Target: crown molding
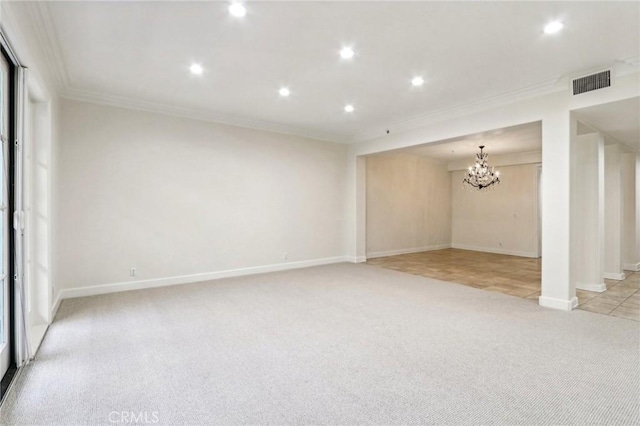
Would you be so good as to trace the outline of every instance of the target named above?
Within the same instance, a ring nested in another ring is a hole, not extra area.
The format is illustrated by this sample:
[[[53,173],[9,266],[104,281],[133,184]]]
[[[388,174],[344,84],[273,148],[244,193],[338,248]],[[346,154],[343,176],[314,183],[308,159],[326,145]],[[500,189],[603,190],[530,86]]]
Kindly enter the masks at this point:
[[[204,110],[187,108],[155,102],[113,95],[68,87],[61,92],[61,97],[67,99],[140,111],[221,124],[295,136],[335,143],[344,143],[348,139],[347,135],[316,131],[304,128],[300,128],[263,121],[222,114]]]
[[[58,34],[53,22],[48,2],[44,1],[27,2],[27,10],[35,31],[37,40],[43,53],[43,57],[46,62],[47,68],[52,71],[54,83],[59,94],[63,92],[69,85],[69,75],[64,60],[63,51],[60,46]]]
[[[631,73],[635,70],[636,71],[640,71],[640,56],[634,56],[630,57],[624,58],[619,61],[629,66],[631,69],[627,72],[624,74]]]
[[[355,135],[350,142],[362,142],[384,136],[388,130],[392,130],[394,133],[412,130],[449,119],[458,116],[462,116],[494,108],[527,99],[533,98],[547,94],[566,90],[566,86],[561,78],[554,78],[549,80],[517,90],[487,97],[479,98],[470,102],[439,110],[425,114],[415,116],[405,120],[401,120],[394,123]]]

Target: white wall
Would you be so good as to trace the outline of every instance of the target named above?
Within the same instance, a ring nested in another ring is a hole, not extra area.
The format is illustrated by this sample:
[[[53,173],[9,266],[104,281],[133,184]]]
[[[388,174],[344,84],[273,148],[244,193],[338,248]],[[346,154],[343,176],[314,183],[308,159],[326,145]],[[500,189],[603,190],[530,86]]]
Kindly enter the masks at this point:
[[[452,171],[451,187],[452,195],[452,247],[457,248],[532,257],[538,257],[538,169],[538,164],[526,164],[528,165],[501,166],[499,170],[501,182],[492,189],[480,191],[470,191],[461,185],[466,171]]]
[[[185,281],[196,280],[192,275],[306,261],[342,261],[346,163],[347,146],[289,136],[74,101],[64,100],[62,104],[60,168],[60,204],[59,283],[67,289],[122,283],[125,289],[127,282],[172,277],[186,277]],[[131,267],[137,268],[137,277],[130,277]]]
[[[367,257],[373,257],[421,251],[439,248],[449,247],[451,243],[451,204],[450,179],[446,163],[404,154],[374,156],[366,158],[366,211]]]

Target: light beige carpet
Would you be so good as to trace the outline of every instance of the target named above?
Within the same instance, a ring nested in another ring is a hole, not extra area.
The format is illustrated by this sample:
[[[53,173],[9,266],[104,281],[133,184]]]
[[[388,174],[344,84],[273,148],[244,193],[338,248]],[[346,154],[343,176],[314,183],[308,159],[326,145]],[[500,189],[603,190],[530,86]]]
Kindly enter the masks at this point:
[[[34,363],[26,368],[0,413],[0,424],[52,425],[57,424],[201,424],[212,425],[257,424],[636,424],[640,423],[639,382],[639,323],[582,311],[567,313],[541,308],[530,301],[365,265],[341,264],[313,268],[64,301]]]

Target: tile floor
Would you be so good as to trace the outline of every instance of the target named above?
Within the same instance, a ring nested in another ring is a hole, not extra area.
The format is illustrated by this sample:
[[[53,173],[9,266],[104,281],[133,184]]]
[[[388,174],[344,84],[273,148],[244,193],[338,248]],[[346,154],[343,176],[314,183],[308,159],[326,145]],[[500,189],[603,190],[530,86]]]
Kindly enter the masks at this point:
[[[579,309],[640,321],[640,272],[624,271],[627,275],[626,279],[621,281],[604,279],[608,290],[601,293],[577,290],[577,296],[579,300]]]
[[[369,259],[367,263],[381,267],[465,285],[489,291],[494,291],[537,301],[540,294],[541,272],[541,259],[512,256],[455,249],[445,249],[432,251]],[[601,293],[577,290],[579,304],[578,309],[640,321],[640,273],[627,272],[627,277],[624,281],[606,280],[607,291]]]

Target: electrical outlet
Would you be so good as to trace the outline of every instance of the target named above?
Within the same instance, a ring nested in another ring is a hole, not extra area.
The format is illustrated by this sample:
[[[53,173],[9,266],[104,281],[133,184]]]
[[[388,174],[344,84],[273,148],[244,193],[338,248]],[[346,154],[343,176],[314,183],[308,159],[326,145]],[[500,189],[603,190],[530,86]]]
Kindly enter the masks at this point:
[[[286,252],[284,253],[283,254],[283,258],[284,260],[288,260],[288,253]]]
[[[137,275],[137,272],[135,267],[132,267],[130,270],[130,276],[134,277],[135,276]]]

